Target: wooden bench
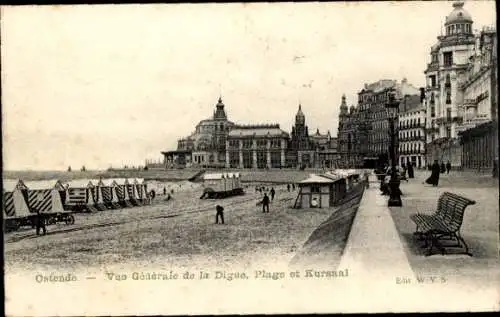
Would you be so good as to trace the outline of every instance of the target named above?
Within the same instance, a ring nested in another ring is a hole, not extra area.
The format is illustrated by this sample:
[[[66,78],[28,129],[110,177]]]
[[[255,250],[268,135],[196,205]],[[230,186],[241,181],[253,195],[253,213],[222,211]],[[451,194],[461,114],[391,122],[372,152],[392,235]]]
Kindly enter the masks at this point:
[[[414,234],[425,241],[424,247],[428,247],[426,255],[431,255],[433,247],[438,248],[443,255],[445,252],[445,247],[465,247],[465,254],[472,256],[468,251],[468,247],[464,240],[460,234],[460,230],[463,220],[465,209],[470,205],[474,205],[475,201],[453,193],[445,192],[439,197],[436,211],[433,215],[425,214],[413,214],[410,217],[416,225],[416,231]],[[456,241],[457,245],[443,245],[440,241],[444,239]]]

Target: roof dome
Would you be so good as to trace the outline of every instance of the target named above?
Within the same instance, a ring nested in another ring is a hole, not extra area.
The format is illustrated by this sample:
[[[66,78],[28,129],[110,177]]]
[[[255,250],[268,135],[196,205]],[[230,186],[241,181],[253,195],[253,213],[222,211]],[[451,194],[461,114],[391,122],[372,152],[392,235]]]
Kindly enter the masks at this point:
[[[454,3],[453,4],[453,10],[446,18],[445,26],[446,25],[457,23],[466,22],[472,23],[473,21],[471,16],[464,8],[463,10],[464,2],[462,1],[458,1]]]

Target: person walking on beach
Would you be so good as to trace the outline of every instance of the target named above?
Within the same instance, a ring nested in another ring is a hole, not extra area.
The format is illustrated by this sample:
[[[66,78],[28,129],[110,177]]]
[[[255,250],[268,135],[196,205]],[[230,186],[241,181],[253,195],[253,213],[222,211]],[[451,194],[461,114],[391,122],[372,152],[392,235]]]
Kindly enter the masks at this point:
[[[270,201],[268,195],[267,197],[267,193],[264,193],[264,196],[262,202],[263,209],[263,213],[269,213],[269,205]]]
[[[290,192],[290,184],[287,184],[287,191]]]
[[[224,208],[222,206],[218,205],[216,207],[216,220],[215,224],[218,224],[219,222],[219,217],[221,221],[221,224],[224,224],[224,213],[223,215]]]
[[[428,185],[429,184],[433,185],[433,187],[437,187],[439,182],[440,170],[440,166],[437,160],[435,160],[434,163],[431,168],[431,176],[425,181]]]
[[[271,201],[273,201],[274,200],[275,192],[274,188],[272,187],[270,191],[271,197]]]
[[[167,192],[165,186],[163,189],[163,195],[165,196]]]
[[[41,230],[43,231],[43,235],[47,234],[46,233],[45,217],[41,214],[39,210],[37,210],[36,213],[37,215],[35,220],[36,230],[36,235],[39,235]]]
[[[449,174],[449,173],[451,169],[451,164],[449,160],[446,165],[447,174]]]
[[[295,191],[295,185],[296,184],[292,183],[292,191]]]

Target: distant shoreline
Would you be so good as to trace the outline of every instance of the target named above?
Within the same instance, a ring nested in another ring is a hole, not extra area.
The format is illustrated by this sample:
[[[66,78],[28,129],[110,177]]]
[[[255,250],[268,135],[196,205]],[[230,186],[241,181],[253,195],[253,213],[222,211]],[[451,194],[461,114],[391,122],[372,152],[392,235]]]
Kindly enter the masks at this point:
[[[74,171],[70,172],[64,171],[3,171],[2,179],[20,179],[24,181],[51,180],[69,181],[75,179],[86,179],[111,178],[143,178],[146,180],[171,181],[186,181],[190,179],[201,171],[201,169],[175,169],[170,170],[123,170],[101,171]],[[217,172],[237,172],[241,173],[241,181],[247,183],[259,182],[268,183],[286,184],[287,183],[298,182],[306,178],[312,173],[317,173],[321,170],[306,170],[282,169],[260,170],[243,170],[236,169],[224,170],[207,170],[206,173]]]

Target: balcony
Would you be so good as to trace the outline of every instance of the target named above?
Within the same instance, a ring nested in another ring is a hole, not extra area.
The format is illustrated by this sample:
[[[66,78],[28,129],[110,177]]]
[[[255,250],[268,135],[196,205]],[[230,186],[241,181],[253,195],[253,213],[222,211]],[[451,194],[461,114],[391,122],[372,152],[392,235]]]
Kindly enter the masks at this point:
[[[399,155],[409,155],[426,154],[425,149],[420,148],[422,149],[405,150],[401,150],[399,151]]]
[[[399,142],[416,141],[425,141],[425,136],[410,136],[408,137],[402,137],[398,138]]]

